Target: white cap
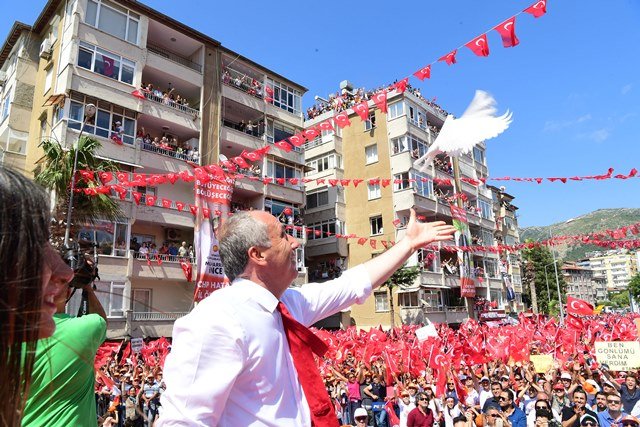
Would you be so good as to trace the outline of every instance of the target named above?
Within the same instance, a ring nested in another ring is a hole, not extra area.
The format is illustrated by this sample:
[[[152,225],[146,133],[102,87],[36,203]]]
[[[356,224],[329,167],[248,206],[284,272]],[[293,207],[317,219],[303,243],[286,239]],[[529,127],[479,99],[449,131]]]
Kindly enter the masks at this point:
[[[363,408],[359,407],[361,408],[357,408],[354,412],[354,417],[367,416],[369,416],[368,415],[367,411]]]
[[[568,373],[567,372],[563,372],[560,377],[562,379],[572,380],[572,376]]]

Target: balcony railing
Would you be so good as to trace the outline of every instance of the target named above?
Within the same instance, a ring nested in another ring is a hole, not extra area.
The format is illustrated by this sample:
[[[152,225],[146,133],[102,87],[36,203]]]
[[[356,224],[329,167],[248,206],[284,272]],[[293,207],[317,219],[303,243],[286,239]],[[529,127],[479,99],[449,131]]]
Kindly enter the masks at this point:
[[[133,321],[167,321],[176,320],[188,314],[190,312],[133,312]]]
[[[261,81],[257,79],[240,72],[226,66],[222,75],[222,82],[227,85],[233,87],[260,99],[263,99],[264,93],[264,87]]]
[[[200,112],[193,108],[183,105],[179,104],[172,100],[165,100],[163,97],[154,95],[154,94],[147,92],[143,92],[146,99],[158,103],[194,116],[195,117],[200,117]]]
[[[184,153],[179,153],[175,151],[170,147],[156,146],[152,144],[144,143],[141,138],[137,138],[140,144],[142,150],[152,152],[166,156],[186,161],[190,161],[195,163],[199,163],[199,155],[195,153],[191,155]]]
[[[467,310],[468,309],[464,306],[447,306],[446,309],[446,311],[451,312],[466,312]]]
[[[196,259],[193,257],[182,257],[177,255],[161,254],[146,254],[138,252],[133,253],[134,258],[145,262],[148,260],[155,262],[159,260],[163,262],[174,263],[178,263],[184,260],[188,260],[192,264],[196,265]]]
[[[166,49],[151,45],[147,44],[147,49],[151,52],[158,55],[177,63],[185,66],[198,72],[198,73],[202,73],[202,65],[196,63],[188,59],[175,54],[168,51]]]
[[[223,119],[223,126],[246,134],[254,137],[262,139],[265,132],[264,125],[263,123],[255,123],[255,124],[247,122],[247,123],[244,122],[236,123],[226,119]]]

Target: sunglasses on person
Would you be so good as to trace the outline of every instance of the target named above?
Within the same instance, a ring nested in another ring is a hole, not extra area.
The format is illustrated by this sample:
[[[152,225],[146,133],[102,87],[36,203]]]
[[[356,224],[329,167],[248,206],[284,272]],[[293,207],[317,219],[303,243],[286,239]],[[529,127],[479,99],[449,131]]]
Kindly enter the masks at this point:
[[[509,400],[508,397],[506,397],[500,396],[498,399],[498,401],[507,401]]]
[[[355,417],[355,421],[362,422],[366,422],[367,418],[368,417],[362,416],[358,416],[360,417]]]
[[[581,426],[586,426],[584,427],[591,426],[596,426],[596,423],[592,421],[586,421],[582,423],[581,422]]]
[[[536,410],[543,409],[548,409],[548,406],[546,405],[536,405],[535,408]]]
[[[626,421],[621,423],[621,425],[624,427],[638,427],[638,423],[631,421]]]
[[[488,414],[488,416],[494,418],[498,418],[499,416],[499,414]]]
[[[620,404],[621,402],[621,400],[613,400],[607,399],[607,403],[614,404]]]
[[[428,401],[429,399],[425,397],[422,397],[417,400],[421,401]]]

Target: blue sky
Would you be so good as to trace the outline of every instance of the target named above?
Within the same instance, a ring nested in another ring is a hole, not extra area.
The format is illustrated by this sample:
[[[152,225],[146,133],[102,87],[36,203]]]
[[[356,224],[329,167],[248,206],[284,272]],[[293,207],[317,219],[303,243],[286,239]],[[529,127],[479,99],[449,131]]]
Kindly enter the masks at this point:
[[[549,0],[547,14],[538,19],[526,14],[518,16],[515,29],[521,44],[515,48],[503,49],[498,32],[489,32],[490,57],[476,58],[466,47],[459,50],[456,65],[435,64],[432,69],[432,78],[424,83],[411,79],[428,99],[436,96],[443,107],[454,114],[461,114],[477,89],[487,90],[496,97],[500,110],[508,108],[514,112],[514,122],[508,131],[496,139],[487,142],[490,175],[531,177],[588,175],[604,173],[611,166],[620,174],[640,165],[640,56],[640,2],[632,0],[598,1],[593,0],[571,1]],[[312,105],[314,94],[323,96],[337,90],[340,80],[348,79],[359,87],[376,87],[408,75],[527,7],[534,0],[495,0],[488,2],[453,0],[444,2],[320,1],[229,2],[198,0],[167,1],[145,0],[147,4],[213,37],[228,47],[310,88],[303,105]],[[585,182],[536,184],[509,182],[503,183],[519,205],[520,226],[543,225],[558,222],[601,208],[640,207],[638,179]],[[46,0],[22,0],[0,17],[0,31],[4,37],[15,19],[33,23]]]

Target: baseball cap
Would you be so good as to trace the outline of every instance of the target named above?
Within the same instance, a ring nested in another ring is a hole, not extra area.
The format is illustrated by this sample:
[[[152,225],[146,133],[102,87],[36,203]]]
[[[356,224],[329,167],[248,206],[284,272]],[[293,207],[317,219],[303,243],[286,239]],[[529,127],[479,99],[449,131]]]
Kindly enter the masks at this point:
[[[580,419],[580,423],[581,425],[585,423],[587,421],[591,421],[597,425],[598,421],[596,418],[589,414],[584,414]]]
[[[367,416],[369,416],[368,415],[367,411],[363,408],[359,407],[361,408],[357,408],[354,412],[354,417]]]
[[[490,381],[488,377],[484,376],[483,376],[480,381],[481,382],[487,381],[488,382]]]
[[[624,424],[626,421],[627,423],[630,422],[637,424],[635,425],[640,425],[640,420],[637,418],[631,415],[627,415],[620,420],[620,424]]]
[[[559,382],[557,383],[553,386],[554,391],[555,390],[565,390],[564,385]]]
[[[560,377],[561,379],[572,380],[572,376],[568,373],[567,372],[563,372]]]
[[[504,375],[500,377],[500,380],[509,380],[510,378],[508,376]]]
[[[464,381],[468,378],[465,374],[461,374],[460,376],[459,374],[459,379],[460,381]]]

